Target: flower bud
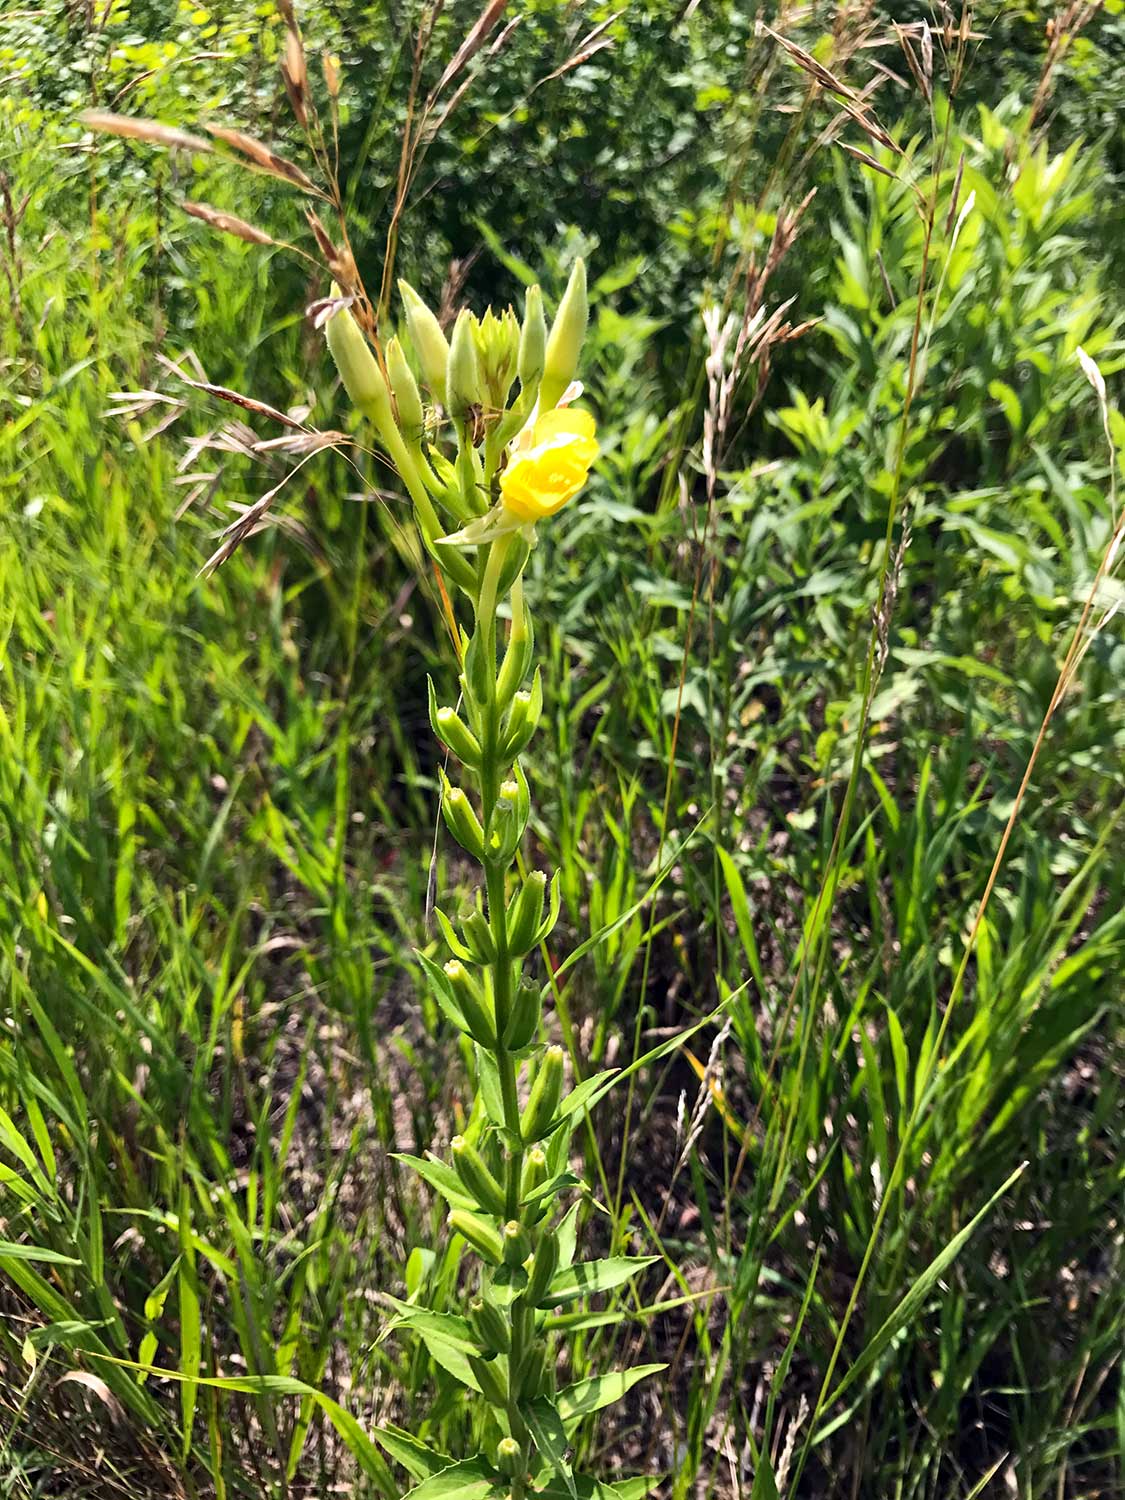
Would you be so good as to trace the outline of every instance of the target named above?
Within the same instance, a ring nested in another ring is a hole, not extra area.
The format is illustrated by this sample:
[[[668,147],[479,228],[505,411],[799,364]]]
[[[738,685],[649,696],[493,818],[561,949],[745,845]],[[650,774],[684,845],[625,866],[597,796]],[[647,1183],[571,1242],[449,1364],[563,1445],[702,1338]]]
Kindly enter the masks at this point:
[[[537,1341],[528,1347],[516,1379],[520,1402],[531,1402],[542,1391],[546,1378],[546,1350],[543,1343]]]
[[[443,772],[441,805],[444,818],[449,830],[466,851],[479,862],[484,863],[484,834],[480,822],[465,793],[461,788],[452,786]]]
[[[518,1221],[512,1220],[504,1224],[501,1231],[504,1263],[511,1267],[520,1267],[528,1257],[531,1249],[530,1238],[526,1229]]]
[[[518,373],[522,388],[526,390],[540,381],[544,367],[547,333],[541,290],[538,285],[532,285],[526,293],[525,313],[520,340],[518,360]]]
[[[507,915],[507,934],[509,951],[513,957],[522,957],[535,946],[543,916],[547,878],[543,871],[533,870],[528,876],[510,904]]]
[[[438,707],[432,679],[428,679],[428,693],[429,715],[432,729],[440,741],[465,764],[473,768],[479,768],[481,761],[481,749],[477,738],[452,707]]]
[[[468,1357],[469,1365],[487,1401],[494,1406],[504,1408],[508,1406],[508,1395],[506,1387],[494,1363],[485,1360],[471,1353]]]
[[[467,418],[471,407],[479,405],[481,400],[480,376],[472,329],[471,315],[463,308],[455,323],[451,341],[447,369],[446,386],[449,410],[455,421],[464,422]]]
[[[448,1216],[448,1222],[452,1230],[463,1237],[486,1261],[493,1265],[500,1265],[503,1255],[503,1246],[499,1233],[486,1220],[467,1210],[453,1209]]]
[[[466,946],[470,948],[479,963],[489,965],[495,962],[497,955],[495,943],[490,924],[484,914],[477,908],[461,919],[462,933]]]
[[[514,1439],[510,1437],[500,1439],[496,1449],[496,1467],[503,1475],[513,1478],[518,1477],[526,1466],[520,1444]]]
[[[546,1179],[548,1174],[548,1167],[546,1154],[540,1146],[533,1146],[526,1152],[521,1183],[521,1201],[526,1201]]]
[[[587,324],[588,312],[585,264],[580,257],[575,263],[565,292],[560,304],[547,341],[539,402],[540,414],[554,408],[576,375]]]
[[[510,861],[522,837],[530,810],[530,797],[525,778],[516,766],[516,780],[508,780],[501,783],[488,834],[488,848],[492,860],[502,862]]]
[[[495,1024],[492,1007],[476,980],[459,960],[452,959],[443,965],[443,972],[449,983],[455,1003],[460,1009],[471,1037],[483,1046],[491,1048],[495,1045]]]
[[[559,1264],[559,1251],[558,1238],[554,1231],[548,1231],[541,1236],[535,1250],[525,1295],[529,1304],[534,1307],[539,1306],[549,1294],[549,1288]]]
[[[540,987],[525,977],[520,979],[512,1002],[504,1045],[511,1051],[517,1051],[529,1044],[537,1034],[542,1007]]]
[[[424,382],[442,405],[446,405],[446,379],[449,354],[449,345],[437,319],[416,291],[406,281],[399,279],[398,286],[404,308],[409,335],[418,359]]]
[[[424,411],[417,384],[399,340],[395,337],[389,341],[386,350],[387,375],[397,409],[398,425],[409,443],[414,444],[419,442],[424,426]]]
[[[489,308],[482,319],[472,321],[471,328],[478,358],[479,375],[487,405],[494,412],[504,411],[515,375],[519,335],[519,326],[510,308],[499,317]]]
[[[540,671],[537,667],[530,690],[519,690],[513,696],[507,719],[502,747],[502,755],[505,760],[512,760],[526,748],[540,720],[543,704],[543,695]]]
[[[461,1135],[456,1135],[451,1142],[451,1152],[455,1169],[462,1182],[484,1212],[499,1216],[504,1214],[506,1206],[504,1190],[485,1162],[479,1151]]]
[[[348,309],[336,311],[326,324],[327,343],[348,395],[354,406],[366,416],[381,433],[394,428],[394,418],[387,384],[369,343]]]
[[[495,1305],[478,1298],[471,1303],[469,1311],[469,1321],[474,1333],[481,1342],[483,1356],[488,1359],[500,1353],[507,1353],[511,1346],[511,1334],[507,1320]]]
[[[548,1133],[554,1120],[562,1092],[564,1057],[562,1047],[552,1046],[547,1051],[537,1071],[521,1121],[521,1135],[524,1142],[529,1143],[539,1140]]]

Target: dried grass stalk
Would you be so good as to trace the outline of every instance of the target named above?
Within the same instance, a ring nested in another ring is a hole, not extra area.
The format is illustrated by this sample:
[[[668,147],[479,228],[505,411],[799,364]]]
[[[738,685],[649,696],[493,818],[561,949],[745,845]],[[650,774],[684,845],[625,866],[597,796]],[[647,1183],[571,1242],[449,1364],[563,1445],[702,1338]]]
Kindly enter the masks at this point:
[[[507,0],[488,0],[482,12],[443,73],[431,96],[431,103],[479,50],[496,25],[507,6]]]
[[[324,193],[300,167],[284,158],[262,142],[244,132],[224,127],[208,126],[208,130],[213,137],[248,159],[256,168],[318,196],[325,197]]]
[[[81,112],[78,118],[89,129],[103,133],[197,153],[210,153],[213,149],[210,142],[189,132],[148,119],[120,115],[112,112],[92,109]]]
[[[186,200],[181,205],[185,213],[206,223],[211,227],[249,243],[261,245],[275,245],[279,243],[263,230],[236,216],[203,203]]]

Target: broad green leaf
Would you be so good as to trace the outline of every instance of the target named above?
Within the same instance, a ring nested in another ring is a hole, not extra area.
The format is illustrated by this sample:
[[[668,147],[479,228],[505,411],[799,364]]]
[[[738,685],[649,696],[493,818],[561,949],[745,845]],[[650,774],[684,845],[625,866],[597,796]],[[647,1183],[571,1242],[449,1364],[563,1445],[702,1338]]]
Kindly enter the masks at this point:
[[[434,1158],[420,1158],[406,1153],[393,1153],[394,1158],[406,1164],[441,1194],[453,1207],[472,1208],[476,1206],[474,1200],[467,1194],[463,1184],[452,1167]]]
[[[453,1465],[456,1460],[431,1448],[416,1437],[392,1424],[372,1428],[373,1438],[419,1482],[426,1480]]]
[[[659,1258],[658,1257],[613,1257],[591,1262],[583,1262],[556,1273],[544,1302],[553,1303],[572,1297],[605,1292],[623,1284]]]
[[[635,1367],[631,1369],[590,1378],[573,1384],[559,1393],[556,1404],[560,1417],[568,1427],[587,1415],[619,1400],[639,1381],[666,1368],[665,1363],[654,1363]]]
[[[406,1493],[402,1500],[483,1500],[498,1490],[496,1475],[480,1455],[474,1458],[454,1463],[434,1474]]]

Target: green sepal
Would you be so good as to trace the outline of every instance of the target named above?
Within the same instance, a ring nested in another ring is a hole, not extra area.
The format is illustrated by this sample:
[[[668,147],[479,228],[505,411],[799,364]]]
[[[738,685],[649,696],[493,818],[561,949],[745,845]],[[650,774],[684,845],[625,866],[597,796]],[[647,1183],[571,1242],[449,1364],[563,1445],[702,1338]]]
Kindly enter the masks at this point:
[[[483,1299],[477,1299],[470,1304],[469,1323],[480,1342],[481,1352],[484,1358],[489,1359],[509,1351],[511,1347],[511,1330],[509,1322],[494,1303]]]
[[[483,965],[489,966],[495,963],[497,956],[495,941],[489,921],[479,906],[461,919],[461,929],[464,942],[470,947],[476,960]]]
[[[527,1046],[533,1041],[538,1032],[542,1006],[540,986],[525,978],[521,978],[516,988],[505,1038],[505,1044],[510,1051],[518,1051]]]
[[[497,1368],[500,1359],[488,1360],[479,1355],[468,1355],[469,1366],[480,1387],[482,1393],[491,1404],[502,1409],[507,1408],[507,1385]]]
[[[434,912],[445,943],[454,956],[464,962],[473,962],[482,963],[490,961],[483,958],[460,939],[448,918],[442,910],[435,907]]]
[[[501,1238],[503,1249],[503,1257],[505,1265],[511,1268],[522,1267],[531,1252],[531,1241],[526,1228],[516,1220],[510,1220],[501,1226]]]
[[[549,1231],[541,1235],[535,1249],[527,1287],[527,1300],[533,1307],[542,1303],[558,1271],[559,1259],[559,1241],[556,1233]]]
[[[527,674],[534,656],[534,628],[529,609],[524,601],[520,621],[523,633],[517,635],[514,625],[497,680],[496,698],[501,707],[508,707]]]
[[[490,994],[480,984],[460,960],[452,959],[442,966],[442,972],[449,986],[455,1002],[465,1017],[465,1028],[477,1043],[486,1048],[494,1047],[496,1039],[495,1014]]]
[[[510,590],[516,579],[522,574],[530,554],[530,544],[524,537],[521,531],[510,537],[500,570],[497,589],[498,598],[503,598]]]

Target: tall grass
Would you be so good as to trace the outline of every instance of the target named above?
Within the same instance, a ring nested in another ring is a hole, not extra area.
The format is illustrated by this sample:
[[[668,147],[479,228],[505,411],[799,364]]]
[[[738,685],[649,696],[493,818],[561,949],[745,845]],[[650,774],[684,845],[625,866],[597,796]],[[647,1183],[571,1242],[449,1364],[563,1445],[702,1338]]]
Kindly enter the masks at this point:
[[[612,929],[558,984],[553,1019],[578,1068],[629,1059],[729,998],[730,1032],[701,1034],[637,1081],[627,1126],[603,1106],[585,1135],[586,1171],[609,1209],[587,1231],[662,1262],[575,1344],[573,1379],[621,1355],[670,1361],[667,1385],[584,1439],[583,1463],[646,1469],[669,1494],[1076,1497],[1115,1494],[1123,1473],[1121,1237],[1121,714],[1113,580],[1100,582],[1081,670],[1057,702],[987,906],[985,885],[1115,518],[1100,409],[1075,353],[1081,344],[1113,386],[1120,364],[1120,301],[1097,240],[1099,157],[1062,134],[1044,104],[1075,52],[991,91],[988,37],[967,44],[965,84],[952,100],[941,26],[930,33],[932,109],[895,38],[873,50],[846,16],[831,35],[787,16],[771,24],[850,89],[871,83],[870,57],[910,76],[910,94],[884,83],[871,105],[897,150],[847,124],[847,139],[885,170],[848,158],[823,138],[841,99],[768,36],[748,37],[728,115],[740,146],[723,183],[707,298],[740,324],[782,214],[819,189],[763,303],[820,326],[745,363],[720,434],[721,381],[732,369],[650,269],[606,242],[594,254],[591,396],[608,442],[590,499],[535,551],[530,579],[548,669],[536,837],[562,879],[567,936]],[[300,316],[304,291],[277,252],[218,238],[169,207],[183,193],[291,238],[296,214],[274,186],[170,159],[152,188],[139,146],[46,152],[79,132],[9,111],[4,153],[12,220],[2,374],[0,962],[9,1003],[0,1055],[2,1482],[13,1495],[396,1493],[397,1481],[363,1435],[393,1422],[442,1451],[471,1451],[458,1390],[422,1349],[381,1336],[383,1291],[452,1307],[457,1266],[435,1243],[436,1212],[392,1161],[460,1128],[467,1097],[455,1044],[410,973],[431,877],[437,768],[426,745],[424,673],[453,685],[440,600],[413,586],[410,545],[385,473],[363,454],[316,453],[275,505],[275,519],[205,582],[196,577],[233,500],[250,503],[281,478],[230,419],[274,438],[268,419],[219,407],[158,362],[193,349],[207,378],[334,428],[346,419]],[[496,222],[473,276],[519,279],[528,247]],[[421,256],[430,178],[405,206],[399,257]],[[438,77],[476,17],[459,9],[421,65]],[[140,389],[184,402],[168,430],[150,432],[171,408],[120,401]],[[715,35],[696,14],[683,23],[704,66]],[[627,15],[610,30],[628,59],[637,21]],[[186,436],[224,434],[182,467]],[[185,1379],[143,1378],[114,1359],[155,1366]],[[442,885],[466,875],[439,843]]]

